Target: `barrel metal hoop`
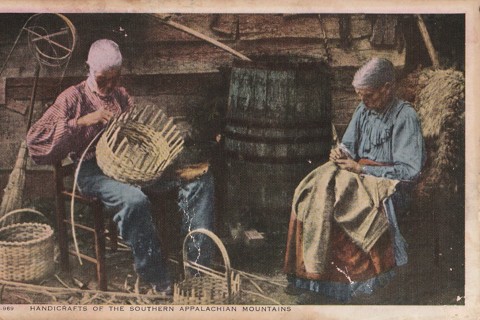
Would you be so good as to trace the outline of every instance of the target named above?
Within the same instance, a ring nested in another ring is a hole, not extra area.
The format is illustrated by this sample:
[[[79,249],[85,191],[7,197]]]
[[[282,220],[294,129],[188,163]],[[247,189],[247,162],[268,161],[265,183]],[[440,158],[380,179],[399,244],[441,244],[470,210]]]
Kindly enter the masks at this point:
[[[293,122],[279,121],[268,119],[269,120],[255,119],[239,119],[231,117],[227,117],[227,123],[232,125],[241,126],[247,126],[253,128],[270,128],[293,129],[297,129],[313,128],[326,127],[330,128],[331,122],[326,120],[304,121]]]
[[[261,156],[249,154],[242,154],[237,151],[225,150],[225,155],[231,159],[240,160],[248,162],[262,163],[277,164],[299,164],[303,163],[307,164],[314,163],[320,163],[326,161],[326,156],[318,154],[295,156],[296,155],[282,157],[276,156]]]
[[[299,144],[319,142],[323,142],[328,138],[324,135],[309,136],[291,137],[277,137],[255,136],[226,131],[225,134],[225,138],[237,141],[256,143],[277,144]]]

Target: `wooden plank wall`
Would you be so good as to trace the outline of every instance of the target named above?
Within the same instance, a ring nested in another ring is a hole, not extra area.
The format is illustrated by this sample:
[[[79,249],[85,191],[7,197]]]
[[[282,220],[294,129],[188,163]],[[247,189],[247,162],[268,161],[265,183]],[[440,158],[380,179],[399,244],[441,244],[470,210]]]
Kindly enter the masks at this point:
[[[188,113],[200,108],[214,96],[226,96],[228,89],[228,70],[235,58],[231,55],[201,40],[163,24],[151,16],[139,14],[67,14],[79,32],[77,47],[69,63],[62,87],[78,82],[86,76],[85,61],[90,43],[99,38],[111,38],[120,45],[125,60],[123,83],[138,102],[156,104],[165,108],[169,115],[176,117],[178,123],[184,122]],[[405,58],[404,51],[390,45],[377,48],[370,43],[373,27],[378,17],[360,14],[350,15],[322,14],[295,15],[269,14],[173,14],[170,20],[183,24],[224,43],[250,57],[270,55],[283,55],[303,57],[315,60],[326,60],[329,56],[332,69],[332,90],[334,122],[342,132],[358,101],[350,85],[354,71],[372,56],[388,57],[399,69],[403,66]],[[0,169],[8,170],[12,168],[19,142],[24,136],[26,128],[26,116],[10,109],[24,110],[29,101],[35,61],[28,49],[25,37],[21,37],[0,78],[0,103],[9,107],[0,106],[0,147],[5,151],[0,156]],[[2,14],[0,18],[0,61],[4,61],[28,15]],[[40,116],[46,103],[52,100],[59,90],[58,81],[61,71],[42,67],[35,116]]]

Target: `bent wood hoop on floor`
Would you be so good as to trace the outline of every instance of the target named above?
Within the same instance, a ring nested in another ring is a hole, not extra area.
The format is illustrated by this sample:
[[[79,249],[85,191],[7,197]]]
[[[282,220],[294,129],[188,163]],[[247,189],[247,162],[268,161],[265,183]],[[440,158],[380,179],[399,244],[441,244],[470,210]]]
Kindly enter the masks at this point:
[[[212,232],[206,229],[197,229],[188,233],[184,240],[183,247],[183,261],[185,273],[185,281],[174,285],[174,303],[179,304],[219,304],[232,303],[233,299],[240,293],[240,278],[239,274],[231,269],[229,257],[225,247],[219,238]],[[188,260],[188,250],[187,245],[189,240],[196,234],[202,234],[207,236],[212,239],[219,249],[223,258],[225,271],[221,272]],[[189,269],[195,270],[203,274],[200,276],[191,276],[187,270]]]

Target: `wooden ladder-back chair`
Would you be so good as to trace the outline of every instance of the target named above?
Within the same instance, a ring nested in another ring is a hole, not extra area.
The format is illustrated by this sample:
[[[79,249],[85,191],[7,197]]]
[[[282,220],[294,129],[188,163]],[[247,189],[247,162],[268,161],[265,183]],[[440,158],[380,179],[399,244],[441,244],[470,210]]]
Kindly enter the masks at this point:
[[[94,264],[96,268],[96,275],[98,283],[98,288],[103,291],[107,291],[106,248],[106,239],[109,238],[110,249],[115,252],[118,247],[118,241],[117,226],[108,213],[100,200],[96,198],[83,195],[76,191],[75,194],[75,201],[88,206],[93,218],[93,227],[76,222],[74,227],[94,234],[94,245],[95,257],[93,257],[80,253],[80,257],[85,260]],[[56,195],[56,216],[58,240],[60,252],[60,261],[62,270],[66,271],[70,271],[69,259],[69,255],[77,256],[77,252],[69,247],[69,239],[68,230],[71,226],[71,220],[67,218],[67,213],[65,205],[65,201],[70,201],[72,196],[72,190],[67,188],[65,181],[67,177],[73,177],[75,170],[75,164],[72,163],[64,165],[58,162],[54,167],[54,172]],[[172,200],[179,191],[175,188],[171,190],[143,190],[152,202],[152,214],[158,231],[162,249],[165,255],[168,255],[171,233],[168,229],[169,222],[167,218],[170,204]]]
[[[117,251],[117,228],[112,219],[108,219],[107,227],[105,224],[105,210],[101,201],[93,197],[88,197],[75,192],[75,201],[88,206],[93,218],[93,227],[84,225],[76,222],[74,227],[94,234],[94,244],[95,258],[80,252],[80,257],[85,260],[94,264],[96,268],[96,274],[99,290],[107,291],[107,274],[105,262],[106,242],[106,237],[110,237],[110,246],[113,251]],[[75,164],[70,164],[64,165],[60,162],[54,166],[54,172],[56,199],[56,211],[57,233],[58,241],[60,252],[60,262],[62,270],[69,271],[69,254],[77,256],[77,251],[69,249],[69,244],[68,227],[71,226],[71,221],[67,217],[65,205],[65,200],[71,200],[72,194],[72,190],[67,189],[65,183],[65,178],[74,174],[75,170]]]

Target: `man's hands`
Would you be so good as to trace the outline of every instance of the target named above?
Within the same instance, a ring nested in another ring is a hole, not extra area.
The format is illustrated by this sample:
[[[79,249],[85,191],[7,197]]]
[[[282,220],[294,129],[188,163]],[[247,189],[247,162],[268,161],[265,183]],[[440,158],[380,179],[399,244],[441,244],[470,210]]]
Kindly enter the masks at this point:
[[[203,162],[201,163],[195,164],[176,170],[177,175],[182,179],[188,181],[189,181],[201,176],[207,172],[209,168],[209,163],[207,162]]]
[[[113,117],[113,113],[109,111],[101,109],[96,111],[79,118],[77,121],[77,125],[82,127],[91,126],[97,124],[106,124]]]
[[[335,163],[342,169],[359,174],[362,172],[362,168],[360,164],[352,159],[348,158],[346,154],[344,154],[340,148],[335,148],[331,150],[330,154],[329,159]]]

